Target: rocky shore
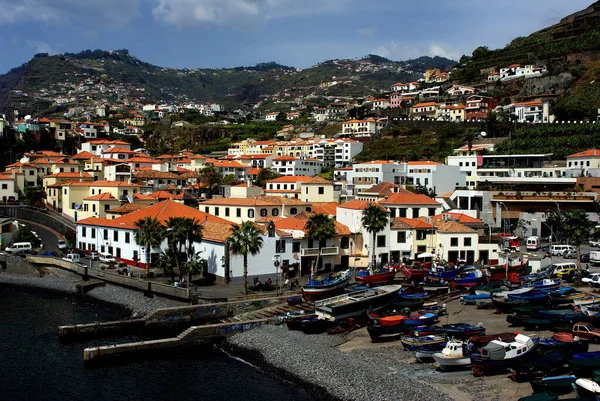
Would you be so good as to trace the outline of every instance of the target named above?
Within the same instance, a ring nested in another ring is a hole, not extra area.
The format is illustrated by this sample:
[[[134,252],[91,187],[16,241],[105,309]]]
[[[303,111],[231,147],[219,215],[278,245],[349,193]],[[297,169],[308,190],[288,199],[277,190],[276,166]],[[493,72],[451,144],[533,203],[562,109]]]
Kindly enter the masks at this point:
[[[132,317],[141,317],[157,309],[169,307],[186,305],[186,303],[165,298],[155,297],[150,298],[145,296],[141,292],[106,284],[106,286],[95,288],[87,293],[86,296],[98,301],[122,307],[128,310],[132,313]],[[38,289],[76,295],[76,283],[82,281],[78,278],[74,277],[59,277],[55,276],[35,277],[6,274],[0,274],[0,284],[22,287],[30,287]]]
[[[277,326],[264,326],[233,336],[227,342],[232,352],[242,357],[248,357],[252,363],[258,362],[247,349],[260,355],[259,362],[268,364],[301,383],[311,383],[316,387],[326,390],[332,399],[349,400],[418,400],[429,401],[446,400],[454,398],[444,391],[440,390],[439,384],[447,381],[453,385],[464,384],[462,392],[466,391],[472,395],[469,399],[493,400],[495,398],[488,389],[483,393],[479,387],[483,384],[480,379],[466,376],[441,378],[441,374],[433,374],[429,364],[423,365],[415,363],[411,353],[402,351],[399,347],[360,348],[344,351],[339,348],[360,333],[356,332],[345,335],[308,335]]]

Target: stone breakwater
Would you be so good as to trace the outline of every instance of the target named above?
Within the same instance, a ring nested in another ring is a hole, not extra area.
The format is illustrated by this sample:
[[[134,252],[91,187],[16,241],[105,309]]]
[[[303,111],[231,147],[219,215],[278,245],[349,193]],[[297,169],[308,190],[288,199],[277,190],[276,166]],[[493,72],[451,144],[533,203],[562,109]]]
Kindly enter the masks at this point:
[[[451,395],[439,389],[444,386],[444,382],[459,387],[462,394],[466,393],[470,396],[460,399],[485,400],[496,399],[489,389],[482,392],[481,380],[466,375],[443,378],[443,374],[435,373],[431,364],[415,364],[412,353],[403,351],[400,347],[384,347],[364,349],[354,349],[347,352],[342,351],[337,347],[351,340],[355,333],[344,335],[308,335],[277,326],[263,326],[253,330],[235,335],[229,339],[226,346],[235,354],[254,362],[251,351],[260,354],[259,362],[265,363],[302,383],[309,383],[328,392],[332,399],[349,400],[404,400],[439,401],[453,399]]]
[[[98,287],[86,293],[87,296],[99,301],[119,306],[129,310],[134,317],[142,317],[157,309],[162,308],[186,305],[188,304],[165,298],[155,297],[149,298],[140,292],[121,287],[107,285],[103,287]],[[75,278],[63,277],[29,277],[6,274],[0,274],[0,284],[4,284],[14,286],[31,287],[49,291],[57,292],[76,295],[76,284],[81,281]]]

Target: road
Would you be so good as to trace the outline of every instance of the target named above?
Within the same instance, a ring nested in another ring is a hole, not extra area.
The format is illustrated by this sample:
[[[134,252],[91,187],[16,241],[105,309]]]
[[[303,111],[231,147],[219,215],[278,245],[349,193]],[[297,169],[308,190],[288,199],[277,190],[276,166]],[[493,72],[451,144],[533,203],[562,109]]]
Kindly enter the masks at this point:
[[[38,224],[27,221],[22,222],[29,224],[31,230],[37,233],[42,241],[43,247],[41,253],[49,251],[54,252],[59,252],[57,244],[58,237],[51,231]]]

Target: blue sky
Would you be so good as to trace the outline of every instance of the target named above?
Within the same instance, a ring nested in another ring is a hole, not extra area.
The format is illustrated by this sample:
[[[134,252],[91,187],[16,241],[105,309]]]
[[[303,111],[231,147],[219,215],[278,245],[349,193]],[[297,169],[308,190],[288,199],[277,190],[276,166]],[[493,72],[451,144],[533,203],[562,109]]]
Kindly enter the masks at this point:
[[[589,6],[594,0],[434,0],[426,1],[386,0],[73,0],[0,0],[0,73],[22,64],[39,52],[57,53],[76,52],[86,49],[127,49],[138,58],[160,66],[181,68],[230,67],[273,61],[297,67],[308,67],[326,59],[361,57],[372,52],[398,61],[425,55],[439,55],[457,59],[463,54],[470,54],[476,46],[502,47],[516,37],[525,35],[557,22],[564,16]]]

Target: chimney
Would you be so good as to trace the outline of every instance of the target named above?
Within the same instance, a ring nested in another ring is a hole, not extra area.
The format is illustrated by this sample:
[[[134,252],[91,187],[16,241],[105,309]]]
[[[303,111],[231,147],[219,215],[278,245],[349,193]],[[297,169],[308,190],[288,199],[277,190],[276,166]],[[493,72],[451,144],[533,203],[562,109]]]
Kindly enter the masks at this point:
[[[253,184],[252,186],[252,181],[250,178],[247,182],[247,186],[248,188],[252,188]]]

